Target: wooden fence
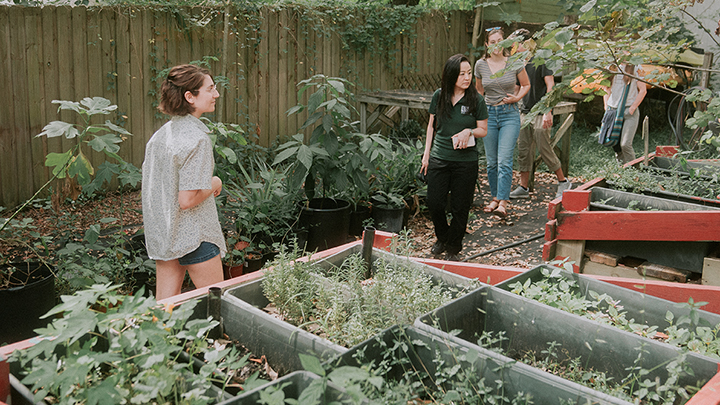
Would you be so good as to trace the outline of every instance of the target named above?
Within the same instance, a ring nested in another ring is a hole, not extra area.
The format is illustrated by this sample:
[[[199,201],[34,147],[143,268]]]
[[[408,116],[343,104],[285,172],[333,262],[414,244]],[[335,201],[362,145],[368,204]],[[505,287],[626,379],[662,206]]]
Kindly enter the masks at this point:
[[[50,174],[44,163],[46,153],[67,151],[76,140],[36,138],[46,124],[53,120],[75,121],[75,113],[59,112],[52,99],[79,101],[85,97],[103,96],[118,106],[117,115],[109,118],[134,134],[121,145],[120,156],[139,167],[142,163],[145,143],[165,119],[155,111],[160,73],[165,68],[209,56],[222,57],[224,8],[196,8],[184,10],[137,8],[34,7],[0,6],[0,87],[8,98],[0,108],[0,206],[13,207],[30,197],[49,179]],[[285,111],[297,104],[296,83],[318,73],[349,78],[359,89],[390,89],[400,82],[399,76],[433,77],[440,74],[444,61],[452,54],[466,52],[471,39],[473,13],[460,11],[447,13],[429,12],[416,19],[415,36],[404,33],[396,36],[394,50],[376,53],[370,47],[362,52],[345,49],[339,33],[296,8],[265,8],[253,11],[234,9],[231,14],[227,58],[228,85],[219,103],[224,122],[240,123],[258,136],[261,144],[268,145],[278,137],[295,134],[305,118],[301,115],[286,116]],[[88,149],[86,153],[95,167],[105,159]],[[223,61],[211,61],[211,71],[219,75]]]

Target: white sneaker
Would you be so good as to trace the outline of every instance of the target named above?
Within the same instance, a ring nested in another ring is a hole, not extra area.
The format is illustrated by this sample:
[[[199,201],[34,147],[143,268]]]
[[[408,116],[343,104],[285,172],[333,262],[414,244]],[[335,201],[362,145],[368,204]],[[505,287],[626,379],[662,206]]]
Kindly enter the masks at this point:
[[[555,197],[556,199],[562,197],[563,192],[572,188],[572,183],[568,180],[564,181],[566,182],[559,182],[557,188],[557,192]]]
[[[519,186],[509,194],[510,198],[513,199],[530,198],[529,191],[521,186]]]

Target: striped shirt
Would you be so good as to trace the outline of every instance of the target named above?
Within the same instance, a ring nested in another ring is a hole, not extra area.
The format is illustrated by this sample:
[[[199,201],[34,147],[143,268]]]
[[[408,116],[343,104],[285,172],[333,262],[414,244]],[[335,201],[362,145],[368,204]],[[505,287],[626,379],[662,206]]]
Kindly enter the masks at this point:
[[[524,67],[518,69],[513,71],[509,70],[505,71],[501,77],[496,78],[492,78],[493,74],[489,67],[488,62],[484,59],[479,59],[476,63],[474,73],[477,79],[481,81],[483,88],[485,92],[484,96],[487,104],[493,106],[501,104],[503,98],[510,94],[514,94],[518,75]]]

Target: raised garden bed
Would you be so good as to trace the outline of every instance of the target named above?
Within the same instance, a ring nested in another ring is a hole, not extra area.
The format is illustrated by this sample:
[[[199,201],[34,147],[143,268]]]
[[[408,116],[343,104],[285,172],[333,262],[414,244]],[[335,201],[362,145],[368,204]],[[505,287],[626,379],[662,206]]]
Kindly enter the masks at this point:
[[[546,242],[543,248],[543,259],[549,261],[559,257],[567,257],[579,267],[579,271],[600,275],[616,275],[633,278],[652,277],[663,280],[684,282],[699,280],[707,267],[706,258],[714,258],[720,251],[720,200],[716,199],[713,191],[699,190],[700,185],[709,183],[703,176],[712,178],[717,175],[717,167],[702,168],[699,163],[688,172],[682,172],[683,164],[659,157],[649,160],[649,166],[645,167],[641,157],[604,178],[598,178],[565,193],[562,199],[550,203],[546,228]],[[586,251],[595,251],[609,256],[608,260],[595,261],[595,256],[588,254],[586,259]],[[656,159],[659,166],[675,167],[672,177],[666,176],[667,168],[653,166]],[[711,278],[703,277],[703,283],[714,284]],[[677,189],[662,181],[672,181]],[[713,268],[714,273],[720,272],[720,268]],[[701,194],[682,194],[697,191]]]
[[[361,245],[354,245],[340,252],[313,263],[275,261],[272,271],[262,278],[228,290],[222,300],[234,303],[223,315],[228,333],[239,336],[252,352],[266,356],[269,361],[283,353],[294,353],[290,359],[284,358],[282,362],[291,365],[290,371],[302,369],[298,353],[310,354],[325,360],[344,352],[355,342],[362,341],[383,329],[398,323],[410,324],[421,313],[406,310],[423,306],[416,303],[429,297],[407,296],[404,301],[408,307],[402,307],[399,300],[385,300],[381,298],[386,291],[378,291],[382,283],[378,276],[368,280],[353,278],[353,282],[344,286],[336,284],[327,274],[348,267],[341,267],[342,263],[353,262],[357,271],[365,272],[368,266],[359,256],[363,250]],[[394,280],[394,284],[386,287],[394,289],[396,298],[415,292],[438,291],[448,300],[455,296],[456,292],[481,283],[377,249],[372,249],[371,260],[373,270],[388,263],[413,270],[404,274],[420,275],[418,279]],[[361,302],[373,311],[374,315],[381,319],[381,323],[370,323],[376,320],[358,318],[341,326],[329,326],[331,322],[346,320],[353,316],[353,305],[345,305],[332,308],[321,308],[326,317],[319,319],[304,311],[299,303],[282,301],[287,307],[273,307],[268,296],[268,280],[275,275],[279,278],[273,281],[272,289],[275,293],[284,292],[288,298],[301,298],[312,305],[324,302],[322,296],[313,295],[312,289],[322,285],[322,291],[331,296],[347,298],[347,302]],[[363,298],[356,294],[362,291],[374,291],[375,295]],[[411,283],[403,285],[402,280]],[[304,312],[307,318],[300,318]]]
[[[718,363],[713,359],[692,353],[686,353],[681,349],[606,324],[591,320],[530,300],[496,287],[488,287],[468,294],[418,319],[416,327],[479,350],[483,346],[501,351],[505,356],[537,365],[543,365],[543,369],[567,373],[568,369],[582,367],[583,372],[574,374],[579,381],[597,389],[601,389],[626,400],[657,394],[671,401],[678,400],[683,402],[712,377],[718,371]],[[610,384],[599,383],[600,379],[610,381]]]
[[[581,316],[678,347],[687,349],[698,354],[710,357],[710,361],[720,362],[720,339],[717,335],[720,330],[720,315],[701,310],[702,303],[676,303],[624,288],[589,277],[548,266],[540,266],[496,285],[496,287],[577,315]]]

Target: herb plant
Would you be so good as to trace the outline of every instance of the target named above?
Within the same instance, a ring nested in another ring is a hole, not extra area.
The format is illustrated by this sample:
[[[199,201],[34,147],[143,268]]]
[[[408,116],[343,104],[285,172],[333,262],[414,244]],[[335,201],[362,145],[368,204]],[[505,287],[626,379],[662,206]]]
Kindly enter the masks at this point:
[[[472,286],[459,291],[435,283],[430,275],[405,261],[379,258],[374,261],[373,278],[365,279],[366,263],[359,254],[349,255],[341,265],[325,269],[313,263],[287,261],[287,253],[282,252],[276,261],[273,271],[266,273],[263,283],[264,294],[285,320],[341,345],[350,347],[393,325],[400,324],[411,324],[416,317],[442,305]]]

